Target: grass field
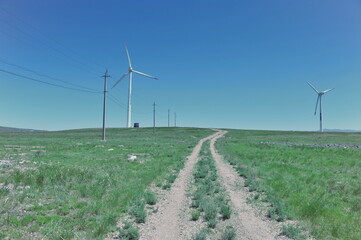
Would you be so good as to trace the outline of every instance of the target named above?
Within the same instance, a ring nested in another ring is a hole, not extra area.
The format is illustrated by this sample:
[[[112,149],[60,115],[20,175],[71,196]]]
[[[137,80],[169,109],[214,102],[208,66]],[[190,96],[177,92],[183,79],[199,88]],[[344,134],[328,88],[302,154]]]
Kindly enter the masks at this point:
[[[115,229],[116,221],[121,215],[126,213],[133,200],[140,198],[149,184],[164,181],[174,169],[179,169],[199,139],[213,133],[208,129],[184,128],[158,128],[156,134],[152,135],[152,129],[107,129],[107,142],[100,141],[102,131],[93,129],[53,132],[15,133],[0,133],[0,239],[7,237],[11,239],[70,239],[74,238],[89,239],[101,238],[110,231]]]
[[[301,220],[301,225],[309,230],[316,239],[338,239],[357,240],[361,239],[361,149],[330,148],[309,146],[288,146],[277,144],[264,144],[260,142],[282,143],[287,142],[313,144],[348,144],[352,145],[361,144],[361,134],[355,133],[321,133],[297,132],[252,131],[230,130],[228,134],[217,142],[216,146],[227,161],[231,163],[246,180],[245,184],[251,191],[255,191],[255,200],[262,200],[270,203],[269,216],[280,221],[290,218]]]

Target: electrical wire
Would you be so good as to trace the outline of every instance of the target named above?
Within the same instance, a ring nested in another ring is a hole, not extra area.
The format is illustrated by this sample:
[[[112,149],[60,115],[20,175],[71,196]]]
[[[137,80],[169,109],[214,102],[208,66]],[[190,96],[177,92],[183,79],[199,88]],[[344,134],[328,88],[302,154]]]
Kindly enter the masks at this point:
[[[31,43],[24,40],[24,39],[13,36],[3,31],[2,30],[4,29],[0,28],[0,32],[2,32],[2,34],[7,35],[7,36],[12,38],[18,41],[26,44],[31,47],[35,49],[37,49],[44,52],[44,50],[44,49]],[[53,54],[49,52],[45,52],[48,55],[54,58],[62,61],[72,67],[77,69],[78,71],[79,67],[74,65],[74,64],[70,62],[66,59],[59,56]],[[93,73],[90,74],[94,75]]]
[[[110,94],[108,92],[108,95],[107,95],[109,99],[115,103],[122,108],[126,110],[127,108],[122,104],[121,104],[119,100]]]
[[[33,81],[38,82],[49,85],[61,88],[78,91],[90,93],[96,93],[98,94],[102,92],[98,91],[93,91],[81,89],[69,87],[57,84],[51,83],[41,80],[30,77],[29,77],[19,74],[2,69],[0,69],[0,72],[6,73],[11,75],[19,77],[25,79]]]
[[[1,59],[0,58],[0,62],[1,62],[10,66],[16,67],[25,71],[33,73],[41,77],[44,77],[53,80],[68,84],[78,88],[82,88],[90,91],[99,92],[98,90],[93,89],[76,84],[63,80],[49,76],[49,75],[39,73],[39,72],[26,68],[16,64],[5,61]]]
[[[112,102],[124,109],[126,109],[116,101],[114,99],[110,98],[109,98]]]
[[[35,31],[49,39],[58,45],[66,49],[74,54],[84,58],[84,56],[82,56],[77,52],[72,49],[71,49],[63,44],[52,37],[46,34],[38,29],[27,22],[23,20],[14,14],[5,9],[1,7],[0,6],[0,10],[1,10],[19,21],[20,22],[29,27]],[[98,67],[105,68],[105,67],[100,64],[92,59],[86,58],[90,61],[94,63],[93,64],[97,65]]]
[[[22,30],[18,27],[12,24],[6,20],[2,19],[0,19],[3,22],[7,25],[21,33],[28,36],[33,39],[45,46],[62,55],[67,58],[71,59],[74,62],[78,63],[78,64],[83,66],[83,70],[85,70],[92,74],[97,75],[97,73],[89,69],[92,69],[92,67],[88,66],[89,65],[83,63],[72,57],[53,47],[41,40],[26,32]]]

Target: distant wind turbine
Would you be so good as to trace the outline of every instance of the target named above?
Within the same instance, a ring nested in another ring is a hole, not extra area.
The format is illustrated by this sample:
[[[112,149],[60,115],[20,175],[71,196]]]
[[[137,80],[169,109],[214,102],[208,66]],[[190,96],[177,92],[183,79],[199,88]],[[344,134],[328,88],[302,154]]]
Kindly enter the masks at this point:
[[[323,132],[323,128],[322,123],[323,125],[322,112],[322,96],[326,93],[332,91],[334,88],[319,92],[311,83],[307,82],[308,84],[318,95],[317,99],[316,104],[314,115],[316,115],[318,104],[319,102],[320,119],[320,132]]]
[[[112,88],[113,88],[122,80],[128,75],[129,75],[129,82],[128,101],[128,106],[127,123],[127,127],[130,128],[131,126],[131,104],[132,86],[132,74],[134,73],[150,78],[155,79],[159,79],[141,72],[137,71],[132,68],[131,62],[128,50],[126,46],[126,44],[124,44],[128,61],[129,67],[129,69],[127,73],[123,74],[123,76],[114,84]]]

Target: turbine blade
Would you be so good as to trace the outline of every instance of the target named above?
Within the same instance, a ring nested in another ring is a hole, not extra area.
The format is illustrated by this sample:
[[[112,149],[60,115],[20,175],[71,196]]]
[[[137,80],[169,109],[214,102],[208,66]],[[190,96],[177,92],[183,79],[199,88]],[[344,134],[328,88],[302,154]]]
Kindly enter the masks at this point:
[[[311,83],[307,82],[310,87],[318,94],[319,93],[316,89]]]
[[[113,85],[111,89],[112,89],[122,80],[127,76],[130,72],[123,74],[123,76]]]
[[[336,88],[331,88],[333,89],[330,89],[323,91],[324,94],[331,91],[335,89]]]
[[[316,105],[314,115],[316,115],[318,104],[320,97],[320,96],[319,94],[317,98]]]
[[[129,67],[132,68],[130,57],[126,44],[124,42],[124,46],[125,48],[128,61]]]
[[[131,71],[140,75],[142,75],[146,77],[148,77],[154,79],[158,79],[158,78],[148,75],[138,71],[133,70]]]

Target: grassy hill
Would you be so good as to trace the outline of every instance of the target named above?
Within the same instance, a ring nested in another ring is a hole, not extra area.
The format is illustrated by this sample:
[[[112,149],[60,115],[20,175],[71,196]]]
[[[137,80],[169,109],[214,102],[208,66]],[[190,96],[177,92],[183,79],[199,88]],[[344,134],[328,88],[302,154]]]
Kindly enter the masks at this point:
[[[209,129],[187,128],[158,128],[154,135],[151,128],[140,129],[107,129],[107,142],[101,141],[101,129],[88,129],[51,132],[12,132],[0,133],[0,239],[7,237],[12,239],[102,239],[109,231],[114,230],[117,219],[127,213],[130,205],[144,195],[148,185],[153,184],[168,189],[198,140],[214,132]],[[216,147],[229,163],[234,166],[240,175],[246,178],[245,185],[254,195],[250,202],[265,201],[271,206],[268,216],[277,220],[295,219],[317,239],[361,239],[361,173],[361,149],[344,147],[361,145],[361,133],[325,133],[230,130],[228,134],[216,143]]]
[[[264,201],[269,203],[271,207],[268,213],[269,217],[282,221],[287,218],[300,220],[305,228],[309,230],[316,239],[341,239],[356,240],[361,239],[361,149],[352,147],[361,143],[361,133],[322,133],[300,132],[252,131],[231,130],[224,138],[217,142],[217,147],[228,162],[234,166],[240,174],[246,178],[245,184],[254,194],[253,202]]]
[[[18,128],[6,127],[0,126],[0,132],[33,132],[42,131],[40,130],[26,129]]]
[[[101,129],[89,129],[53,132],[36,132],[0,133],[0,239],[6,236],[12,239],[71,239],[75,238],[88,239],[102,238],[106,233],[115,228],[117,219],[126,212],[129,204],[142,195],[146,187],[155,182],[161,184],[168,179],[174,179],[174,175],[183,165],[186,158],[199,139],[214,132],[208,129],[184,128],[158,128],[154,135],[151,129],[144,128],[140,129],[107,129],[107,142],[101,141]]]

